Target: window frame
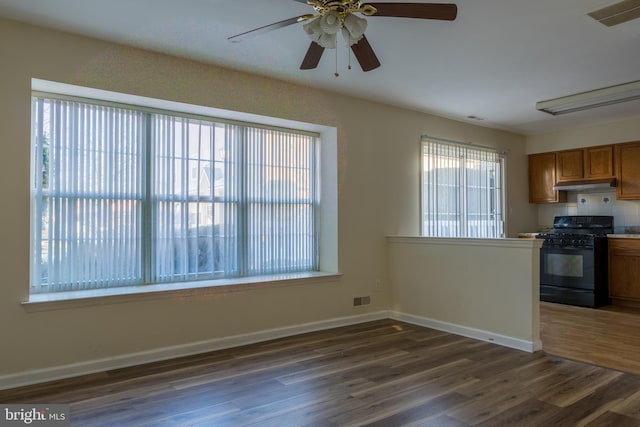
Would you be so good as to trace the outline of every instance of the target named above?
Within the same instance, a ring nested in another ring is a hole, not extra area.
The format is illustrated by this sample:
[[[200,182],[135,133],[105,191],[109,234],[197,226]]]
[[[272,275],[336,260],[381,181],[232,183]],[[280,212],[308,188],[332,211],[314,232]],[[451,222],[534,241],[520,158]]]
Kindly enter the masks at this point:
[[[331,187],[336,178],[331,176],[327,179],[321,176],[320,171],[322,159],[331,158],[337,152],[335,144],[325,144],[326,136],[335,141],[337,130],[333,128],[243,113],[231,112],[211,108],[147,98],[44,81],[33,79],[32,96],[44,95],[57,98],[103,105],[132,108],[139,111],[174,115],[201,120],[214,121],[219,123],[248,124],[267,129],[287,130],[314,135],[318,140],[316,147],[315,177],[318,187],[316,210],[324,211],[324,220],[315,221],[316,255],[319,259],[316,263],[316,270],[280,274],[206,280],[197,282],[187,281],[172,283],[145,284],[128,287],[98,289],[97,292],[76,291],[38,294],[30,294],[29,302],[76,298],[83,299],[88,297],[127,294],[136,294],[147,291],[142,288],[148,288],[149,292],[195,289],[213,286],[233,286],[237,284],[252,284],[279,283],[290,280],[296,282],[310,278],[325,277],[333,277],[339,275],[337,267],[337,250],[331,250],[337,243],[337,236],[332,233],[337,230],[337,218],[327,218],[327,212],[337,212],[330,207],[337,202],[337,194],[327,196],[326,188]],[[285,122],[286,126],[275,124],[222,117],[209,112],[221,112],[225,115],[237,115],[243,118],[258,119],[265,121]],[[320,188],[326,190],[322,198],[330,202],[326,208],[320,202]],[[70,94],[64,91],[50,90],[51,86],[58,88],[73,89]],[[328,168],[330,175],[332,171],[337,173],[337,165]],[[128,101],[132,99],[145,102],[121,102],[122,97]],[[166,107],[167,105],[185,107],[185,110]],[[95,95],[94,91],[99,95],[113,95],[103,98]],[[298,124],[312,129],[299,129]],[[32,221],[32,233],[35,225],[38,221]],[[206,110],[206,114],[201,114],[199,110]],[[119,98],[115,102],[110,97]],[[325,233],[319,233],[324,227]],[[163,108],[158,108],[159,103]]]

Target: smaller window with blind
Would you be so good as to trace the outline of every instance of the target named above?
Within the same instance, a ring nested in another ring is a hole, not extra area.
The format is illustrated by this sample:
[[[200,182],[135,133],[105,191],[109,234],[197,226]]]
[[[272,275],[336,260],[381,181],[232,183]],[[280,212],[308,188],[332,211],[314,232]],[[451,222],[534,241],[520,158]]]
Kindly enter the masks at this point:
[[[504,211],[504,180],[505,154],[495,149],[437,139],[428,137],[422,137],[422,235],[434,237],[500,238],[505,236]]]

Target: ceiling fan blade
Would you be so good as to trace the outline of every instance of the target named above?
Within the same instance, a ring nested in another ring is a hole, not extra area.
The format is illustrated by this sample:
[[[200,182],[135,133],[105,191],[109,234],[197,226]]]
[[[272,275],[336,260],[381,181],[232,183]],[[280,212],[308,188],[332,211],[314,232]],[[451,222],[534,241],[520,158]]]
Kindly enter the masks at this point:
[[[263,34],[267,32],[282,28],[296,23],[303,17],[301,16],[298,17],[294,17],[257,28],[229,37],[228,36],[228,40],[232,42],[238,42],[250,37],[252,37]]]
[[[325,49],[325,48],[316,43],[312,41],[306,54],[300,67],[301,70],[305,70],[314,69],[318,66],[320,60]]]
[[[361,40],[357,43],[351,46],[351,48],[363,71],[365,72],[370,71],[380,66],[380,63],[371,46],[364,35]]]
[[[371,16],[401,17],[408,18],[447,20],[452,21],[456,19],[457,15],[457,7],[455,4],[441,3],[367,3],[377,9],[377,12]]]

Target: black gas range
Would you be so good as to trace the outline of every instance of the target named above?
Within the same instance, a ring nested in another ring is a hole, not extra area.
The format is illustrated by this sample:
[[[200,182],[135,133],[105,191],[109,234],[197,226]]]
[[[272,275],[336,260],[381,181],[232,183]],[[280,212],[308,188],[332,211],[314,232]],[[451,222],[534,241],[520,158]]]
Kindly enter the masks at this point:
[[[613,233],[613,216],[555,216],[553,232],[539,234],[538,238],[544,239],[541,250],[540,273],[540,300],[545,301],[590,307],[597,307],[609,304],[608,285],[607,250],[608,246],[606,235]]]

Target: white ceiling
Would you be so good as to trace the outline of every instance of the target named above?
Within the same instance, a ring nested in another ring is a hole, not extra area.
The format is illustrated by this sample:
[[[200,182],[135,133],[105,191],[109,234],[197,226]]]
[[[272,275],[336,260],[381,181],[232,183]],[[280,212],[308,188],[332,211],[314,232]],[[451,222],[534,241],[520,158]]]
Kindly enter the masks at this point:
[[[336,58],[334,51],[326,51],[317,70],[301,71],[299,66],[310,43],[300,23],[236,43],[227,42],[227,37],[280,20],[312,12],[310,6],[291,0],[118,0],[101,1],[79,0],[0,0],[0,16],[78,33],[317,87],[478,124],[526,134],[544,133],[585,125],[637,116],[640,121],[640,100],[556,117],[535,110],[537,101],[632,81],[640,79],[640,19],[609,28],[585,16],[589,12],[611,4],[611,0],[457,0],[458,17],[454,22],[370,16],[366,35],[382,64],[380,68],[364,74],[352,57],[353,70],[346,70],[347,52],[343,44],[338,48],[338,78],[334,77]],[[483,121],[469,120],[468,116],[479,116]]]

